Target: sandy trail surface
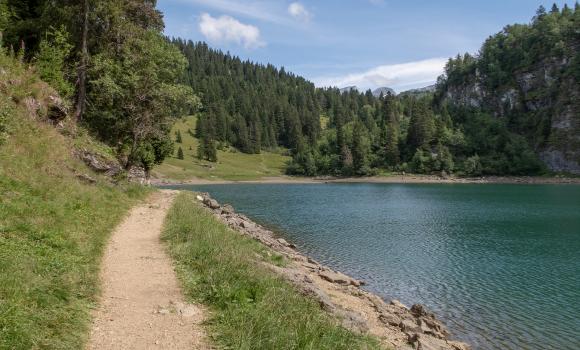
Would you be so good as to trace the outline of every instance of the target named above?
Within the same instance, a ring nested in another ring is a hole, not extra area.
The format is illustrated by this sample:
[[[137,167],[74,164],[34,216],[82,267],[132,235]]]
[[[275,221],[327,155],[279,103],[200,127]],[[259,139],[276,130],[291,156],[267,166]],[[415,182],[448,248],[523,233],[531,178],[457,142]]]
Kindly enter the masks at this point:
[[[116,229],[112,236],[102,262],[101,280],[102,284],[102,294],[99,308],[94,313],[94,319],[87,349],[209,349],[202,326],[204,311],[201,306],[185,303],[170,257],[166,253],[160,239],[164,219],[176,195],[176,191],[157,191],[149,197],[146,202],[132,209],[128,216]]]

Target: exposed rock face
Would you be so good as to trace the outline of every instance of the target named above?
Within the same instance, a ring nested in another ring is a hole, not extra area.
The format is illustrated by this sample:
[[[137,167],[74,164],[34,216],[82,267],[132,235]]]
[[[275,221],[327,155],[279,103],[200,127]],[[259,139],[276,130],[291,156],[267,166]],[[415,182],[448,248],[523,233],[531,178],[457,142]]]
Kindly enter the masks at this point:
[[[113,178],[123,173],[124,169],[118,161],[113,160],[95,152],[84,149],[82,150],[76,150],[74,153],[76,157],[80,159],[90,168],[97,173]],[[149,185],[149,178],[144,168],[135,166],[134,166],[126,171],[127,179],[131,182],[138,183],[144,185]]]
[[[386,87],[381,87],[372,91],[373,96],[378,98],[379,97],[380,97],[382,93],[383,96],[387,96],[387,94],[390,94],[394,96],[396,95],[396,93],[392,88]]]
[[[398,301],[394,300],[387,303],[379,297],[360,288],[364,283],[342,273],[335,271],[296,251],[294,245],[281,238],[277,238],[274,233],[253,222],[244,215],[236,214],[230,205],[222,206],[207,194],[196,195],[197,200],[214,213],[217,218],[239,233],[255,239],[285,257],[288,263],[283,267],[276,266],[264,261],[259,261],[283,277],[296,286],[303,294],[311,297],[318,301],[322,309],[333,314],[341,321],[343,326],[354,331],[377,336],[388,348],[407,349],[468,350],[469,346],[463,343],[449,340],[449,333],[443,324],[422,305],[416,304],[409,309]]]
[[[499,118],[506,117],[513,113],[527,115],[531,118],[537,115],[547,115],[551,119],[549,134],[546,140],[540,139],[534,140],[536,144],[536,150],[540,158],[550,170],[554,171],[580,174],[580,85],[571,77],[563,76],[559,73],[570,66],[571,60],[564,58],[547,58],[526,70],[513,73],[513,82],[499,90],[491,91],[485,87],[486,78],[477,71],[471,78],[469,82],[461,85],[448,85],[444,87],[443,97],[453,105],[471,108],[478,108],[491,112]]]
[[[99,154],[85,150],[80,150],[74,153],[89,167],[95,172],[103,174],[107,176],[115,176],[122,172],[122,168],[118,162],[114,162]]]

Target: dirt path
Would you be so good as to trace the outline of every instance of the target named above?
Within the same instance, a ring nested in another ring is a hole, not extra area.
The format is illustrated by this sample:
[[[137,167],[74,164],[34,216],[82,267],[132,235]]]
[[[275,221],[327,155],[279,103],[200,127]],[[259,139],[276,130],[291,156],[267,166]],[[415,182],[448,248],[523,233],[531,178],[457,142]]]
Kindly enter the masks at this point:
[[[185,304],[171,261],[165,252],[160,239],[163,221],[176,193],[172,191],[158,191],[151,196],[146,203],[134,208],[113,234],[103,260],[101,275],[103,290],[100,308],[95,311],[90,339],[87,349],[206,349],[204,333],[200,325],[203,319],[202,309],[195,305]]]

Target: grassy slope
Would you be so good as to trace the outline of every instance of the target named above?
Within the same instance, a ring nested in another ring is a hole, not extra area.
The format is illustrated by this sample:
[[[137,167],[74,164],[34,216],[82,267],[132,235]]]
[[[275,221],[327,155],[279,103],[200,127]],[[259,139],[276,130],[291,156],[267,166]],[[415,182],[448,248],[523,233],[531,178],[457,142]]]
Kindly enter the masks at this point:
[[[32,97],[39,101],[51,89],[41,82],[29,71],[0,53],[0,112],[7,116],[8,136],[5,144],[0,146],[0,349],[81,349],[87,337],[90,318],[90,309],[94,306],[98,285],[99,262],[106,242],[112,229],[136,200],[144,195],[143,188],[130,186],[114,187],[100,179],[96,185],[85,185],[73,173],[91,173],[83,164],[71,158],[72,143],[89,147],[96,144],[85,136],[72,140],[61,135],[51,126],[33,119],[25,107],[25,100]]]
[[[259,260],[267,260],[276,264],[283,264],[281,257],[268,254],[267,248],[252,240],[239,235],[220,222],[198,204],[192,194],[183,193],[176,200],[166,219],[163,238],[168,242],[171,254],[177,262],[177,271],[188,297],[211,307],[213,317],[209,328],[218,344],[230,349],[375,349],[379,347],[374,339],[354,334],[341,327],[322,310],[316,302],[299,294],[294,288],[261,265]]]
[[[175,156],[167,159],[163,164],[154,169],[154,176],[161,178],[180,180],[185,180],[193,178],[200,178],[210,180],[256,180],[265,177],[272,177],[284,175],[285,163],[291,158],[278,153],[266,152],[252,155],[237,152],[233,149],[218,151],[218,163],[212,163],[205,161],[200,161],[196,158],[198,141],[189,134],[188,130],[194,131],[196,119],[194,116],[185,118],[174,126],[173,135],[179,129],[183,140],[183,144],[176,144],[176,152],[178,147],[182,147],[184,154],[184,160],[179,160]]]

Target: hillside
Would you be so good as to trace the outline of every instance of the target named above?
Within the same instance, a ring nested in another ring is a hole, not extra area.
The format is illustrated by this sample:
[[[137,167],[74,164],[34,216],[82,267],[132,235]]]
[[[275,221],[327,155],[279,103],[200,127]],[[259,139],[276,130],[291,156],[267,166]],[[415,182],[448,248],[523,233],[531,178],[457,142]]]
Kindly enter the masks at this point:
[[[0,300],[0,349],[81,349],[85,342],[90,321],[90,310],[95,306],[95,297],[99,290],[98,279],[100,256],[111,231],[131,206],[147,192],[144,188],[119,181],[115,187],[109,178],[96,174],[72,154],[74,149],[84,149],[112,160],[110,148],[87,136],[86,131],[78,127],[62,112],[66,110],[66,104],[53,89],[39,79],[33,70],[0,52]]]
[[[439,81],[437,94],[440,101],[461,109],[488,113],[504,123],[509,131],[522,135],[550,170],[580,173],[580,34],[578,30],[580,23],[580,11],[577,3],[575,9],[565,7],[560,11],[555,5],[549,13],[541,7],[530,24],[506,26],[503,31],[490,37],[483,45],[477,57],[466,54],[450,60],[446,68],[446,76]]]
[[[182,142],[176,142],[174,154],[165,160],[163,164],[154,168],[153,177],[162,179],[185,180],[195,178],[209,180],[231,180],[235,181],[248,180],[256,180],[266,177],[275,177],[283,175],[286,163],[291,158],[282,154],[285,152],[281,149],[277,152],[262,152],[258,154],[249,154],[241,152],[232,147],[225,147],[221,150],[217,150],[217,162],[213,162],[197,159],[199,140],[193,134],[196,127],[197,117],[191,116],[182,119],[175,124],[172,130],[173,139],[176,140],[175,134],[179,133]],[[183,160],[177,157],[180,147],[183,152]]]

